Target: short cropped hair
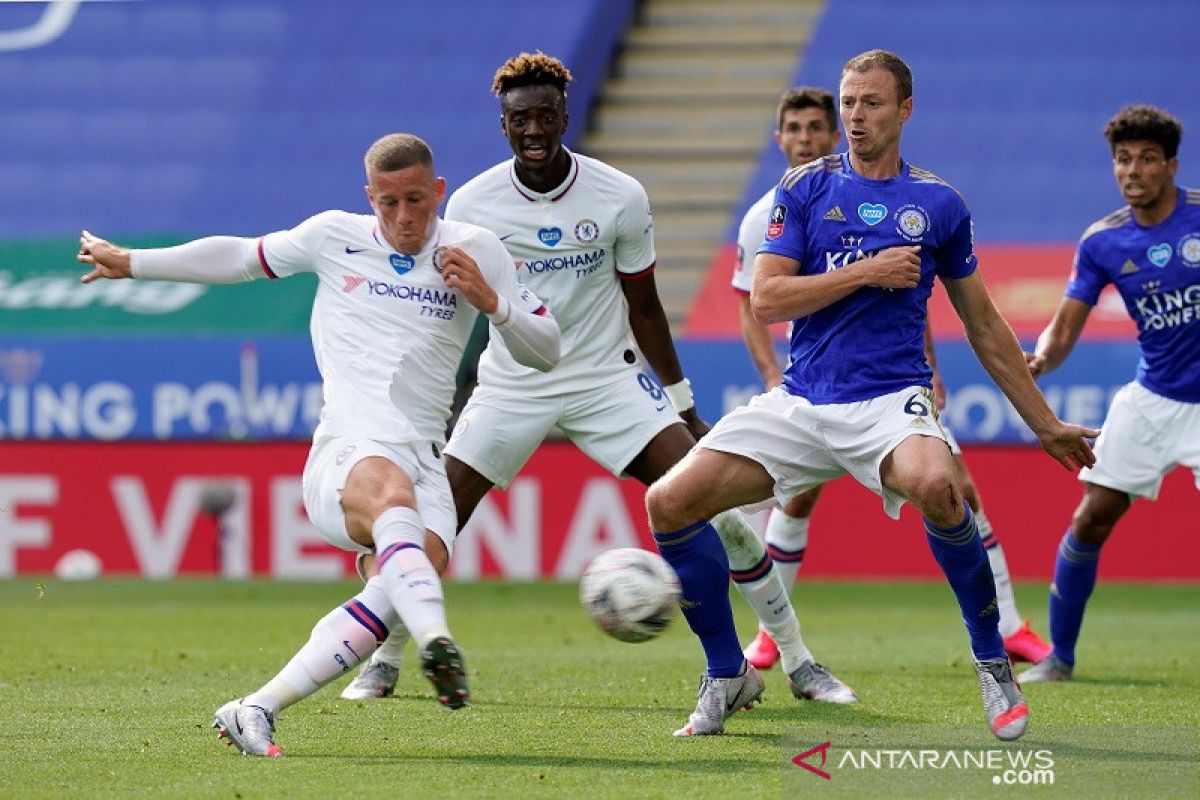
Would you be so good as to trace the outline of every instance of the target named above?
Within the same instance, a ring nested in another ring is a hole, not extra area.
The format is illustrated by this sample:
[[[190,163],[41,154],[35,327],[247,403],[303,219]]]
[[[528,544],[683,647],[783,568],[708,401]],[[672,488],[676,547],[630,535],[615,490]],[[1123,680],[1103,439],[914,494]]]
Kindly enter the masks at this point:
[[[367,151],[364,158],[365,169],[368,174],[375,172],[392,172],[415,166],[433,167],[433,154],[428,145],[420,138],[412,134],[404,133],[393,133],[376,140]]]
[[[912,72],[904,60],[894,53],[880,49],[875,49],[860,54],[847,61],[842,70],[842,76],[851,71],[863,73],[875,68],[883,69],[889,72],[894,76],[898,94],[898,102],[902,102],[912,96],[913,88]]]
[[[1125,106],[1105,125],[1104,134],[1114,152],[1121,142],[1141,140],[1157,143],[1162,147],[1165,157],[1169,160],[1176,157],[1182,136],[1182,123],[1168,112],[1155,106],[1142,104]]]
[[[785,113],[790,110],[802,110],[808,108],[816,108],[823,111],[831,130],[837,130],[837,116],[834,97],[829,91],[816,87],[801,86],[793,88],[784,93],[779,100],[776,113],[777,123],[777,130],[782,130]]]
[[[514,88],[536,85],[549,85],[558,89],[565,98],[567,86],[572,79],[572,75],[563,62],[538,50],[535,54],[524,52],[507,60],[495,73],[492,88],[495,94],[499,96]]]

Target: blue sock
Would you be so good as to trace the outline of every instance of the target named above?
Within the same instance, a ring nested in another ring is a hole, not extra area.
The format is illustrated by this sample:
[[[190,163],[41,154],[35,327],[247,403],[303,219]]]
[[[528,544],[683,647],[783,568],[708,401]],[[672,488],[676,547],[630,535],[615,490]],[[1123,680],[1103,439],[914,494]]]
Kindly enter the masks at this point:
[[[708,676],[721,678],[734,677],[741,673],[744,660],[734,624],[729,597],[729,566],[727,556],[716,530],[705,520],[675,532],[653,534],[656,544],[662,556],[674,569],[680,581],[682,591],[681,606],[684,616],[693,632],[699,637],[706,656]]]
[[[1004,658],[1006,654],[999,630],[999,610],[994,581],[987,556],[969,507],[964,505],[965,513],[962,522],[953,528],[940,528],[925,518],[924,523],[930,548],[935,559],[941,567],[957,599],[970,639],[972,652],[977,660]]]
[[[1084,544],[1075,540],[1069,528],[1061,540],[1056,559],[1053,581],[1050,590],[1049,614],[1051,638],[1054,646],[1053,654],[1068,664],[1075,664],[1075,650],[1087,601],[1095,585],[1101,546]]]

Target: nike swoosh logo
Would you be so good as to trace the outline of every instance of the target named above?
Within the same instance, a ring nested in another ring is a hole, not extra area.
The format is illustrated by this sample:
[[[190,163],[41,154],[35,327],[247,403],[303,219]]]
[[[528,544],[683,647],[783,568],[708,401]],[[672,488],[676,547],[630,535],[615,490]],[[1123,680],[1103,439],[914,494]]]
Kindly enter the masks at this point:
[[[345,250],[345,254],[356,254],[365,251],[366,248],[353,249],[346,245]]]
[[[515,235],[515,231],[514,233],[510,233],[503,236],[499,237],[499,240],[503,242]]]
[[[664,404],[656,407],[656,411],[660,412],[666,408],[666,404]]]
[[[237,732],[240,736],[243,732],[243,728],[240,723],[240,719],[235,711],[234,715],[235,727]]]

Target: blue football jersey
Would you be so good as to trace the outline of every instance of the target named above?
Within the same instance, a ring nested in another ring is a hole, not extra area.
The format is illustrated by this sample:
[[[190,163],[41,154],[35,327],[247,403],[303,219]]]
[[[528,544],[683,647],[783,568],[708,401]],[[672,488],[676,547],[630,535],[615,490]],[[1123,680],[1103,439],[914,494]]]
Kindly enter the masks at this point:
[[[837,269],[893,246],[920,245],[921,279],[914,289],[863,288],[810,315],[792,321],[789,363],[783,376],[786,390],[815,404],[847,403],[869,399],[917,385],[930,386],[932,374],[925,358],[923,338],[929,300],[935,275],[951,279],[968,277],[976,268],[970,216],[961,197],[951,186],[933,174],[903,162],[899,176],[882,180],[868,179],[854,173],[845,154],[827,156],[786,172],[777,189],[764,243],[758,251],[797,259],[799,275],[815,275]]]
[[[1167,219],[1151,228],[1138,225],[1128,205],[1100,220],[1085,230],[1076,251],[1074,265],[1065,295],[1094,306],[1103,287],[1114,283],[1137,327],[1141,354],[1135,379],[1153,393],[1182,402],[1200,403],[1200,190],[1178,189],[1177,207]]]

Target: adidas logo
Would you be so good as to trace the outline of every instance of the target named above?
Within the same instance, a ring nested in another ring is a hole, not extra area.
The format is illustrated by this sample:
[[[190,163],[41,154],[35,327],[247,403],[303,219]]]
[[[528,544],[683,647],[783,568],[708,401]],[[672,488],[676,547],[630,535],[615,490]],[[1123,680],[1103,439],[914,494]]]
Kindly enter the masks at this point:
[[[827,211],[823,218],[823,219],[828,221],[845,222],[846,218],[843,212],[837,204],[834,207]]]
[[[1126,260],[1121,269],[1120,274],[1124,275],[1133,273],[1138,271],[1137,266],[1130,260]]]

